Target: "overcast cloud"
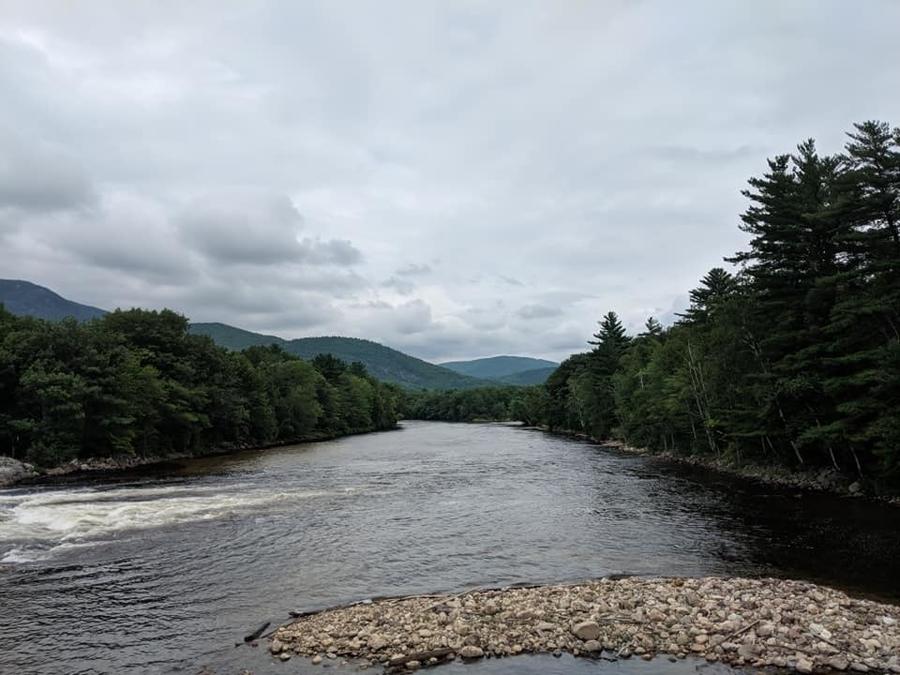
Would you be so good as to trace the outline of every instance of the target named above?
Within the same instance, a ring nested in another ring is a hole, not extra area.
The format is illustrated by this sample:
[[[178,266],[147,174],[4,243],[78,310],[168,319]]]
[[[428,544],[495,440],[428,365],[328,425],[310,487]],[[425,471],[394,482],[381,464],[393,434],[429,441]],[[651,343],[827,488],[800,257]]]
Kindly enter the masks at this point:
[[[171,307],[198,321],[218,321],[286,337],[333,334],[371,338],[433,361],[507,353],[559,358],[582,349],[601,315],[612,308],[635,330],[651,315],[670,320],[702,274],[745,244],[737,226],[745,180],[765,169],[765,159],[812,135],[826,153],[839,149],[851,122],[877,118],[900,125],[900,3],[824,1],[466,2],[29,2],[0,3],[0,277],[28,279],[78,301],[105,307]]]

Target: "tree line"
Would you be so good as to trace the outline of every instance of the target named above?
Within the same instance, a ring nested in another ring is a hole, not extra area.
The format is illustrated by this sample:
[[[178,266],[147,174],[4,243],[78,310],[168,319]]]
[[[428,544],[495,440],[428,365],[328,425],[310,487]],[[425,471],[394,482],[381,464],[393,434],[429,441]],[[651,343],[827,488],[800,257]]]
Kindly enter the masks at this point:
[[[462,390],[430,390],[408,391],[404,393],[402,408],[404,416],[411,419],[458,422],[503,421],[516,420],[529,421],[528,411],[535,407],[532,398],[541,396],[540,388],[509,385],[484,387]],[[534,418],[530,423],[539,423],[540,419]]]
[[[880,121],[854,125],[842,153],[820,156],[812,139],[801,143],[794,152],[770,158],[764,175],[750,179],[744,195],[749,202],[739,227],[750,236],[748,248],[727,259],[733,270],[711,269],[689,295],[690,305],[669,328],[650,318],[642,332],[629,336],[614,311],[604,316],[587,352],[569,357],[542,386],[520,394],[509,415],[525,421],[652,449],[809,469],[830,467],[842,473],[900,483],[900,131]]]
[[[50,466],[78,458],[129,455],[159,457],[174,453],[202,453],[220,449],[285,443],[395,427],[400,390],[370,377],[361,363],[348,364],[326,354],[307,362],[274,346],[252,347],[236,353],[218,346],[208,337],[189,334],[187,318],[168,310],[152,311],[136,309],[114,312],[84,324],[71,320],[52,322],[12,315],[0,306],[0,454]]]

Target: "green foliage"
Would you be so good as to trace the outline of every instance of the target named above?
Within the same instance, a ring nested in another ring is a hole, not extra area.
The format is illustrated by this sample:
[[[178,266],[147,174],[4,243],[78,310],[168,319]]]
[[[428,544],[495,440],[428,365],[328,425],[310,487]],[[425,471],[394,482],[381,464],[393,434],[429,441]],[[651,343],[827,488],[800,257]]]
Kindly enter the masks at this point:
[[[629,341],[614,313],[603,318],[591,352],[570,357],[546,380],[542,423],[552,428],[584,432],[599,438],[617,437],[635,445],[687,454],[705,454],[800,467],[831,467],[844,473],[893,482],[900,480],[900,132],[879,121],[855,125],[843,154],[822,158],[811,140],[799,145],[796,152],[770,159],[764,176],[750,179],[741,228],[751,236],[748,248],[730,260],[741,265],[736,276],[721,268],[712,269],[690,293],[691,305],[668,330],[650,318],[645,331]]]
[[[494,421],[506,421],[514,419],[536,423],[542,418],[545,395],[541,387],[494,386],[466,390],[405,392],[403,403],[403,412],[405,417],[412,419],[459,422]]]
[[[348,365],[331,356],[309,363],[275,346],[255,346],[239,353],[216,346],[210,338],[188,333],[188,320],[172,311],[119,310],[84,324],[72,319],[54,322],[14,316],[0,307],[0,454],[22,457],[47,466],[78,458],[120,455],[159,456],[175,452],[201,453],[223,448],[297,441],[394,427],[399,391],[372,378],[361,364]]]

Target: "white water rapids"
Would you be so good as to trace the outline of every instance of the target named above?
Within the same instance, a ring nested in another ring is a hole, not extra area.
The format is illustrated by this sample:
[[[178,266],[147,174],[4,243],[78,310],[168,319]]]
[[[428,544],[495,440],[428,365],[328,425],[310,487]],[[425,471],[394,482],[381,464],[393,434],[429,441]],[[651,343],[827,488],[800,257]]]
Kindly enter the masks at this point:
[[[225,491],[221,485],[200,486],[183,483],[174,485],[130,485],[111,487],[85,487],[70,489],[47,489],[37,492],[0,491],[0,563],[14,564],[46,560],[55,554],[72,548],[98,545],[129,536],[139,536],[142,530],[197,521],[219,519],[261,511],[271,514],[286,506],[293,508],[300,502],[321,497],[356,494],[360,489],[348,488],[326,490],[296,489],[278,490],[251,484],[231,483]]]

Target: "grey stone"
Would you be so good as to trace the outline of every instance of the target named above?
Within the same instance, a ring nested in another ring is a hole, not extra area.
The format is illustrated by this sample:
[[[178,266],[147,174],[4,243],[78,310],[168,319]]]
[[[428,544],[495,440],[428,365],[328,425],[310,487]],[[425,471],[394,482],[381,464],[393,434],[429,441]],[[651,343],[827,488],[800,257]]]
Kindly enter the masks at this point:
[[[593,621],[585,621],[577,624],[572,628],[572,632],[575,636],[584,641],[591,640],[596,640],[600,637],[601,633],[599,625]]]

